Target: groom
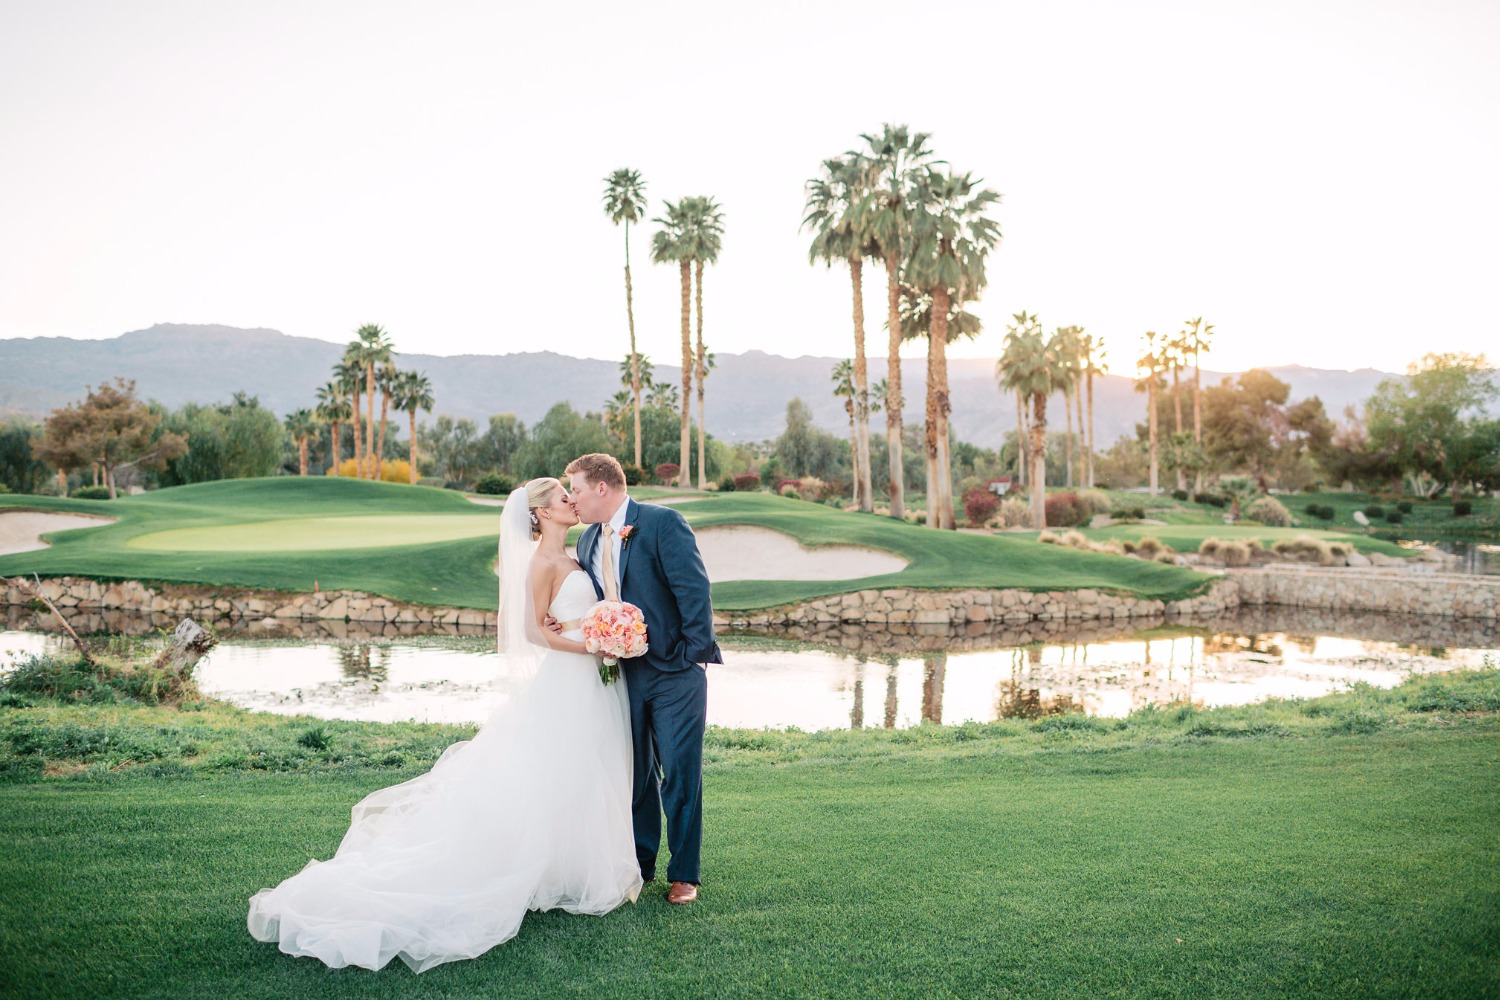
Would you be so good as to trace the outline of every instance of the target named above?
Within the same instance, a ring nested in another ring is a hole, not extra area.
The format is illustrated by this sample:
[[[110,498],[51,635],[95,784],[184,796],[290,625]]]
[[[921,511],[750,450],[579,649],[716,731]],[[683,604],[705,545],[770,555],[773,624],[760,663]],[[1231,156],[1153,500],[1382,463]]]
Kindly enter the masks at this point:
[[[702,747],[706,715],[706,663],[723,663],[713,630],[709,580],[692,532],[682,515],[667,506],[643,506],[628,496],[623,470],[614,456],[590,453],[575,460],[566,467],[575,510],[588,526],[577,545],[578,562],[590,575],[601,598],[630,602],[640,609],[647,625],[649,647],[646,655],[622,661],[629,699],[634,747],[633,828],[642,877],[648,883],[655,877],[663,808],[667,819],[669,904],[691,903],[697,898],[702,828]]]

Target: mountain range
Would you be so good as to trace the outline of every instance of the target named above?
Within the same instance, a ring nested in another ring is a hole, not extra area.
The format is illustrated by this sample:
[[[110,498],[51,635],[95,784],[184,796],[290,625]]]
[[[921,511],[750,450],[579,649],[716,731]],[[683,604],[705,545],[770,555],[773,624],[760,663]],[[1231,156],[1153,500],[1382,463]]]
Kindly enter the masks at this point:
[[[109,339],[15,338],[0,340],[0,412],[35,417],[83,397],[84,388],[120,376],[136,380],[138,394],[170,406],[228,401],[235,391],[244,391],[278,414],[314,405],[316,388],[329,380],[343,345],[269,330],[209,325],[160,324]],[[425,372],[432,383],[438,413],[484,422],[490,414],[510,412],[533,424],[560,400],[582,411],[597,411],[620,388],[619,363],[540,352],[457,356],[400,354],[397,365]],[[741,354],[720,354],[707,382],[706,423],[713,435],[733,442],[772,439],[782,431],[787,401],[798,396],[811,407],[817,424],[831,432],[847,434],[848,421],[842,400],[832,396],[830,373],[838,358],[814,356],[787,358],[752,350]],[[1001,396],[995,384],[995,359],[950,360],[952,420],[958,438],[992,448],[1015,424],[1014,396]],[[1319,395],[1331,417],[1366,399],[1389,374],[1369,368],[1341,371],[1285,366],[1266,369],[1290,385],[1293,400]],[[1107,375],[1095,380],[1096,440],[1103,446],[1129,433],[1144,415],[1144,402],[1127,376]],[[908,359],[902,365],[908,422],[922,420],[924,359]],[[680,383],[681,368],[658,362],[656,378]],[[885,359],[870,357],[870,381],[886,377]],[[1063,428],[1060,397],[1048,408],[1053,425]],[[1203,370],[1204,385],[1215,384],[1227,374]]]

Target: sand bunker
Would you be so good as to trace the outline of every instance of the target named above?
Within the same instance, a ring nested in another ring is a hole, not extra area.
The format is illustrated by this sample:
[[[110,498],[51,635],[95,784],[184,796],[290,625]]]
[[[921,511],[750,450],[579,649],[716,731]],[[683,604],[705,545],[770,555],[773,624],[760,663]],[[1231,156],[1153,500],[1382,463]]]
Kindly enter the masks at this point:
[[[907,560],[888,552],[849,546],[831,546],[809,549],[800,545],[795,538],[777,531],[751,526],[722,526],[697,529],[695,533],[711,581],[748,580],[834,580],[855,579],[899,572],[907,566]]]
[[[40,535],[63,530],[99,526],[115,522],[113,518],[83,515],[28,511],[0,511],[0,556],[43,549],[49,544],[41,540]]]

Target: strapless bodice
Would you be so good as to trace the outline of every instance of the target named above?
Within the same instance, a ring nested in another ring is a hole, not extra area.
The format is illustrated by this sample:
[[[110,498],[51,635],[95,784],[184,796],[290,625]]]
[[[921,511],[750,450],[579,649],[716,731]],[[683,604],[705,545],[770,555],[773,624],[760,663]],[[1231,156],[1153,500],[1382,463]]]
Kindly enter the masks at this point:
[[[549,608],[549,613],[560,622],[570,622],[579,619],[599,601],[591,579],[587,573],[581,570],[575,570],[567,576]],[[565,630],[562,634],[569,638],[581,638],[581,631],[575,628]]]

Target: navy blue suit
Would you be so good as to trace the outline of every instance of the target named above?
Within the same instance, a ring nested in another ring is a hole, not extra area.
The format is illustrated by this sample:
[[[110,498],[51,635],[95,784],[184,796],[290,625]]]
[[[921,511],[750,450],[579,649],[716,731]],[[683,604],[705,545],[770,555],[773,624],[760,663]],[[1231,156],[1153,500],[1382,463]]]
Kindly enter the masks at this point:
[[[682,515],[669,507],[643,505],[632,499],[627,511],[628,537],[623,538],[619,563],[620,599],[641,608],[647,626],[649,650],[644,656],[621,661],[629,696],[634,748],[633,829],[643,879],[653,879],[660,845],[662,813],[665,809],[670,858],[668,880],[699,883],[702,828],[702,748],[706,719],[706,675],[702,664],[723,662],[713,629],[709,580],[693,534]],[[599,524],[588,526],[577,545],[578,562],[587,570],[602,600],[605,591],[594,570],[595,550],[601,536]]]

